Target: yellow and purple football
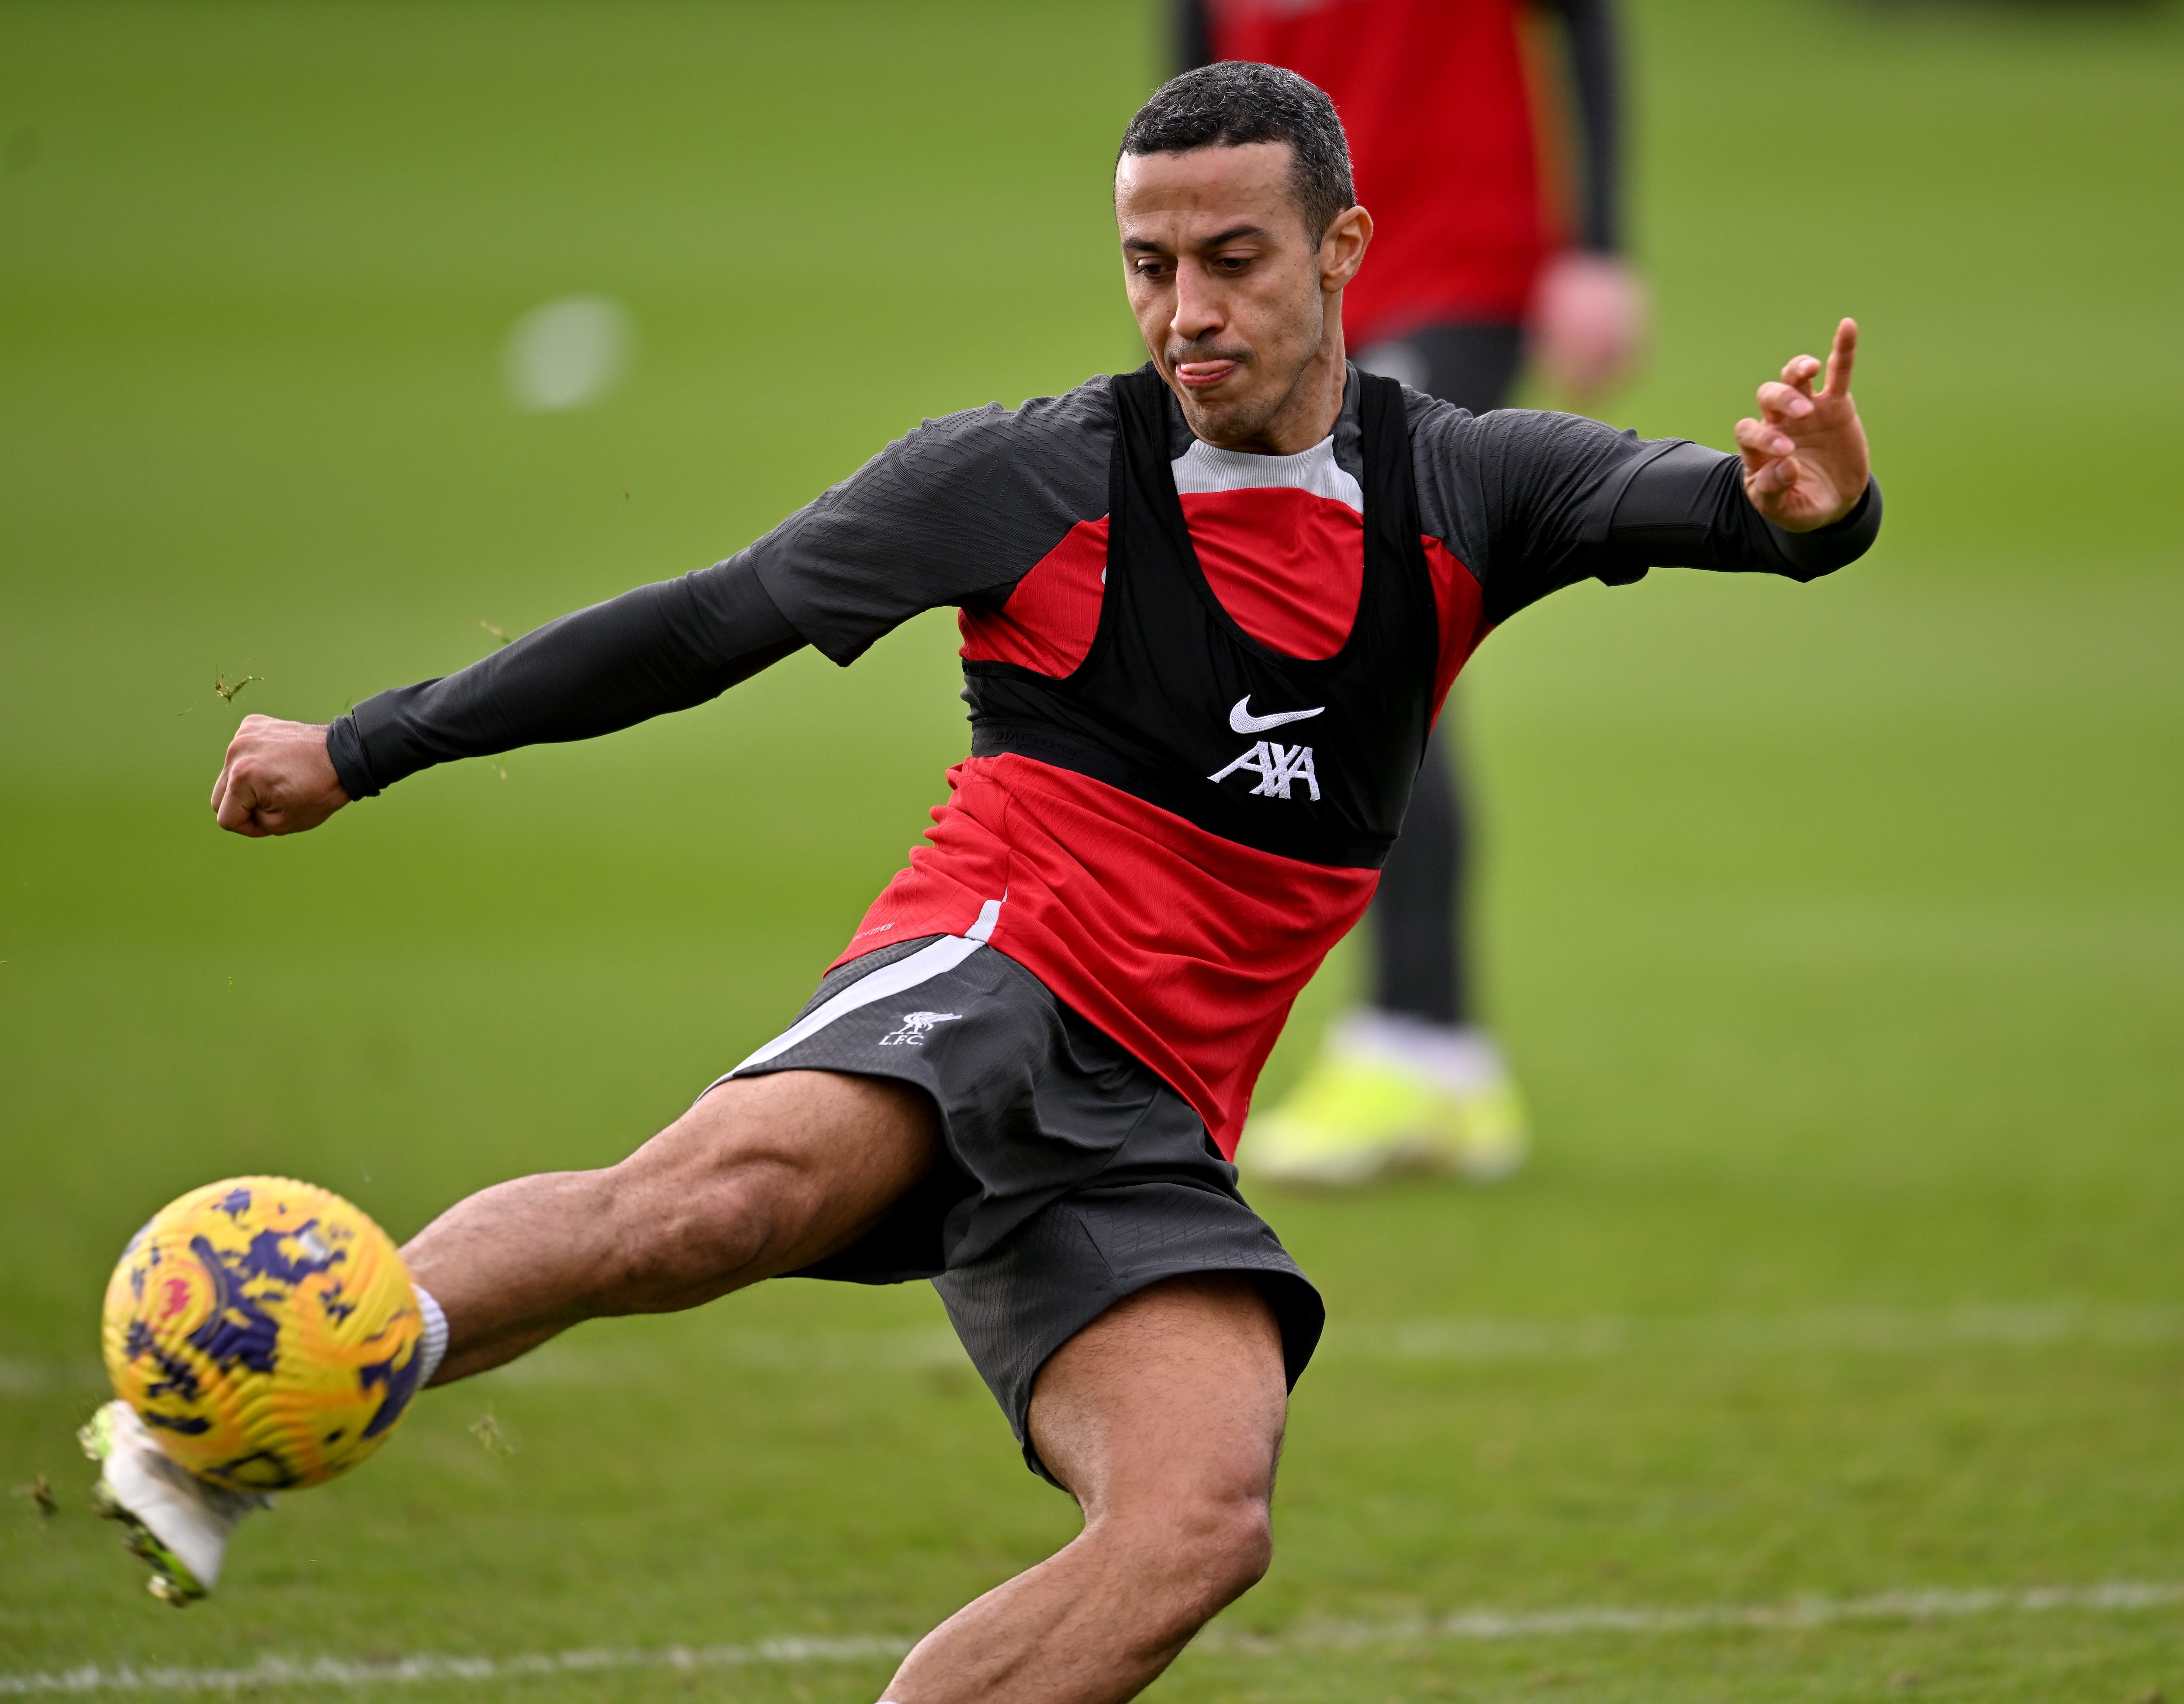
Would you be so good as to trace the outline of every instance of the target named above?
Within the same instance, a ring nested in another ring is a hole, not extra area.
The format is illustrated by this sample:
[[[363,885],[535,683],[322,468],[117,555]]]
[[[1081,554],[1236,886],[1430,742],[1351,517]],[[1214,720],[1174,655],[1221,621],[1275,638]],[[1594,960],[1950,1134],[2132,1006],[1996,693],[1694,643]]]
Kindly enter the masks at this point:
[[[362,1211],[324,1189],[281,1178],[246,1177],[201,1187],[164,1207],[129,1243],[108,1287],[102,1327],[104,1357],[115,1394],[136,1412],[175,1462],[212,1482],[241,1491],[314,1486],[354,1467],[380,1448],[405,1412],[418,1383],[422,1323],[411,1281],[393,1240]]]

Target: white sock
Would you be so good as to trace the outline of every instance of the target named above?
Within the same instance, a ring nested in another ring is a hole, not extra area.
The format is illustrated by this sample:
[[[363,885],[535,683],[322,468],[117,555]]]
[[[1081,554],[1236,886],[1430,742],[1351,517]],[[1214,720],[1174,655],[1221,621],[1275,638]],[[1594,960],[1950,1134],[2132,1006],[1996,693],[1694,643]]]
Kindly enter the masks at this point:
[[[1331,1029],[1329,1041],[1340,1051],[1402,1066],[1433,1079],[1451,1092],[1462,1094],[1505,1081],[1507,1072],[1498,1049],[1486,1031],[1474,1026],[1444,1026],[1412,1016],[1365,1005],[1344,1015]]]
[[[424,1321],[418,1353],[421,1362],[421,1374],[415,1388],[421,1390],[429,1384],[445,1356],[448,1342],[448,1326],[443,1310],[432,1295],[421,1286],[412,1286]]]

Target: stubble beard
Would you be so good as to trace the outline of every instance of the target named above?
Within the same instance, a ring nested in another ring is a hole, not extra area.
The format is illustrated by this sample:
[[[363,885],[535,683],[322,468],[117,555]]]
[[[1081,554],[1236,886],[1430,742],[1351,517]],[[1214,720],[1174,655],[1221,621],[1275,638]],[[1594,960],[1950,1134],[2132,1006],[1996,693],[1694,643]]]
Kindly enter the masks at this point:
[[[1171,386],[1193,435],[1217,447],[1263,437],[1295,396],[1298,387],[1318,355],[1323,339],[1312,337],[1284,388],[1273,393],[1255,383],[1245,394],[1223,398],[1199,396],[1179,385]],[[1193,344],[1171,344],[1166,351],[1170,371],[1188,362],[1226,359],[1237,362],[1237,376],[1263,381],[1267,370],[1256,349]]]
[[[1249,396],[1223,401],[1197,397],[1186,391],[1178,393],[1178,400],[1187,422],[1195,437],[1217,446],[1249,440],[1261,436],[1279,410],[1284,398]]]

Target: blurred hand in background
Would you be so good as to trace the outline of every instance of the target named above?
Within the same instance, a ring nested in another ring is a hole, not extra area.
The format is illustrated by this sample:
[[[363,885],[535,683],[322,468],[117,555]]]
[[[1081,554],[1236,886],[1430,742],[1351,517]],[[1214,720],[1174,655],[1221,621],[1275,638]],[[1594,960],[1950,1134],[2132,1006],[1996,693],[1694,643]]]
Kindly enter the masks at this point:
[[[1628,376],[1641,351],[1647,328],[1649,303],[1646,287],[1633,269],[1618,256],[1572,248],[1555,257],[1544,267],[1537,284],[1529,326],[1530,352],[1540,372],[1555,389],[1582,404]]]

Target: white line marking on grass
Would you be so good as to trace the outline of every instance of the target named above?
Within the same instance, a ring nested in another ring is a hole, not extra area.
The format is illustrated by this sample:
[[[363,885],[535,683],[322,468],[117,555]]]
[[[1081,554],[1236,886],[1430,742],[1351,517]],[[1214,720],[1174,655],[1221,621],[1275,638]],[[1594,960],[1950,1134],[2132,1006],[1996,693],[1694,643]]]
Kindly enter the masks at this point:
[[[1268,1636],[1213,1629],[1191,1647],[1252,1654],[1312,1648],[1375,1646],[1450,1639],[1489,1640],[1548,1638],[1591,1634],[1648,1634],[1723,1629],[1806,1629],[1848,1622],[1927,1621],[1991,1616],[2016,1617],[2069,1610],[2106,1612],[2161,1608],[2184,1604],[2184,1584],[2114,1582],[2091,1586],[1895,1591],[1853,1599],[1805,1598],[1775,1605],[1704,1605],[1684,1607],[1594,1607],[1529,1612],[1468,1611],[1391,1623],[1308,1624]]]
[[[0,1398],[36,1398],[53,1391],[103,1393],[108,1380],[102,1363],[87,1359],[61,1362],[0,1357]]]
[[[2060,1612],[2120,1612],[2184,1606],[2184,1583],[2111,1582],[2095,1585],[1888,1592],[1855,1599],[1805,1598],[1774,1605],[1704,1605],[1681,1607],[1587,1607],[1526,1612],[1475,1610],[1390,1623],[1309,1624],[1273,1634],[1213,1628],[1192,1646],[1196,1652],[1249,1657],[1311,1650],[1384,1646],[1445,1640],[1502,1640],[1720,1629],[1794,1629],[1858,1622],[1924,1622],[1986,1617],[2012,1618]],[[244,1668],[212,1668],[86,1665],[52,1673],[0,1673],[0,1696],[159,1690],[191,1692],[276,1685],[321,1685],[358,1688],[437,1682],[501,1680],[607,1670],[703,1668],[900,1658],[915,1642],[906,1638],[786,1638],[749,1645],[587,1650],[488,1657],[425,1654],[383,1660],[265,1657]]]
[[[1814,1352],[1918,1353],[1956,1348],[2036,1348],[2079,1343],[2115,1347],[2159,1346],[2184,1342],[2184,1308],[2096,1308],[2060,1304],[1969,1306],[1934,1313],[1882,1309],[1831,1310],[1773,1317],[1701,1316],[1531,1321],[1464,1317],[1331,1328],[1323,1353],[1332,1359],[1481,1362],[1589,1359],[1633,1353],[1755,1354]]]
[[[0,1674],[0,1696],[117,1691],[205,1691],[277,1685],[310,1685],[366,1687],[437,1682],[499,1680],[607,1670],[657,1668],[682,1670],[755,1665],[860,1661],[906,1655],[913,1640],[886,1638],[789,1638],[750,1645],[584,1650],[492,1657],[425,1654],[385,1659],[264,1657],[247,1667],[219,1668],[85,1665],[53,1673]]]
[[[2184,1345],[2184,1307],[2105,1307],[2044,1303],[1968,1306],[1939,1312],[1840,1309],[1773,1316],[1699,1315],[1534,1320],[1472,1317],[1333,1323],[1316,1357],[1323,1362],[1490,1362],[1593,1360],[1626,1355],[1752,1355],[1828,1352],[1914,1354],[1958,1349],[2032,1349],[2073,1345],[2128,1349]],[[938,1327],[791,1334],[733,1330],[699,1339],[670,1357],[652,1343],[553,1345],[486,1376],[495,1384],[546,1386],[619,1386],[682,1381],[694,1354],[750,1372],[831,1373],[967,1367],[967,1359],[951,1330]],[[104,1372],[96,1361],[43,1362],[0,1357],[0,1401],[103,1392]]]
[[[1623,1356],[1713,1356],[1824,1352],[1914,1354],[1958,1349],[2033,1349],[2073,1345],[2128,1349],[2184,1345],[2184,1307],[2025,1303],[1966,1306],[1942,1311],[1841,1308],[1774,1316],[1696,1315],[1552,1320],[1459,1317],[1389,1322],[1334,1322],[1318,1354],[1322,1362],[1495,1362],[1592,1360]],[[732,1330],[699,1338],[671,1357],[650,1342],[554,1345],[486,1376],[495,1384],[546,1386],[621,1386],[682,1381],[694,1355],[756,1373],[827,1373],[966,1367],[969,1362],[950,1329],[936,1327],[792,1334]],[[106,1380],[97,1362],[48,1362],[0,1357],[0,1400],[101,1392]]]

